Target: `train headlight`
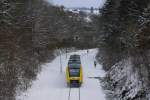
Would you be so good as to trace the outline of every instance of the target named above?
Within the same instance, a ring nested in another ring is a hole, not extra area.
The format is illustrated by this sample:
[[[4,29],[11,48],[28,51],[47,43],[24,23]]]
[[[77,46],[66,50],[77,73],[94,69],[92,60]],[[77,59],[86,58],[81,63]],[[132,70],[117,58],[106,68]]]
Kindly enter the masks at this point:
[[[69,79],[74,80],[79,80],[79,78],[77,77],[72,77]]]

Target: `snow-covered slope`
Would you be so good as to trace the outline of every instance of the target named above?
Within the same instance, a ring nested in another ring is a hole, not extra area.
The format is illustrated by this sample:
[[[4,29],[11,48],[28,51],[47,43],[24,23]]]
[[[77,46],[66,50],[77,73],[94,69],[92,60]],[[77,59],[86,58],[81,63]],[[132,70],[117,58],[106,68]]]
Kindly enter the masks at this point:
[[[148,93],[146,93],[147,90],[145,85],[141,78],[140,77],[139,71],[138,71],[134,68],[133,67],[131,60],[131,58],[127,59],[125,59],[114,65],[106,75],[106,78],[105,78],[107,82],[105,84],[105,88],[107,88],[109,90],[107,95],[108,95],[109,100],[150,100],[150,97],[147,96],[149,96]]]
[[[98,64],[96,68],[94,68],[94,66],[93,62],[94,62],[97,51],[97,49],[91,49],[88,54],[86,50],[82,50],[75,52],[69,53],[66,59],[66,54],[62,54],[62,55],[57,57],[50,63],[44,64],[42,68],[43,68],[42,72],[37,76],[37,80],[33,82],[33,83],[30,89],[29,89],[24,93],[23,93],[19,96],[15,97],[18,99],[16,100],[67,100],[68,98],[69,93],[69,89],[66,84],[65,73],[65,71],[69,57],[69,55],[74,54],[80,54],[81,56],[81,60],[83,68],[83,83],[80,89],[80,99],[83,100],[92,100],[90,99],[99,100],[105,100],[105,95],[101,87],[99,80],[92,77],[103,77],[105,76],[105,72],[102,70],[102,66]],[[62,63],[62,73],[60,73],[61,69],[61,64],[59,63]],[[75,92],[74,98],[78,98],[77,97]]]

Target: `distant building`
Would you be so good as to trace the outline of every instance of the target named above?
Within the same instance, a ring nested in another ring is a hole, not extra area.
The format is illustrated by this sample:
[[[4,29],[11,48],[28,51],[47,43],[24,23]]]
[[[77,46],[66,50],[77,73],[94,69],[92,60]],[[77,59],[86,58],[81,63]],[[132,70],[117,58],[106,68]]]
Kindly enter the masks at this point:
[[[93,8],[95,7],[88,8],[82,7],[80,8],[65,8],[66,11],[70,11],[74,13],[78,13],[79,15],[80,12],[84,12],[88,14],[99,14],[99,8]]]

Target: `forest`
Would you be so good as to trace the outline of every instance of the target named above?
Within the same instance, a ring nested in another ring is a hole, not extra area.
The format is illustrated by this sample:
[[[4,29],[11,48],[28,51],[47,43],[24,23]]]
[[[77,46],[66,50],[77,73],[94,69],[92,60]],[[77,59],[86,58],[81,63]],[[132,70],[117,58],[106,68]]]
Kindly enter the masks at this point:
[[[38,73],[41,69],[40,65],[48,61],[51,61],[55,57],[53,53],[54,49],[68,48],[75,47],[83,49],[89,47],[93,47],[94,41],[92,44],[92,41],[88,43],[84,42],[93,39],[94,36],[92,36],[95,31],[94,27],[91,27],[91,23],[89,23],[83,19],[85,15],[82,11],[79,15],[68,11],[64,11],[63,7],[57,7],[52,5],[46,1],[40,0],[1,0],[0,3],[0,88],[1,88],[0,92],[0,96],[1,100],[15,100],[16,91],[23,91],[27,89],[30,85],[31,81],[35,79]],[[77,36],[80,37],[80,40],[73,39]]]
[[[45,0],[0,0],[0,100],[15,100],[15,96],[17,91],[24,91],[31,86],[31,82],[35,79],[37,75],[41,70],[41,64],[46,63],[44,62],[52,61],[55,57],[53,53],[55,49],[68,48],[74,47],[80,49],[99,48],[99,52],[97,55],[97,60],[102,64],[105,71],[111,72],[114,65],[126,59],[130,59],[132,69],[132,73],[136,72],[141,83],[142,87],[138,92],[133,98],[127,96],[127,94],[130,89],[127,89],[121,92],[119,99],[113,99],[116,100],[147,100],[150,92],[150,0],[107,0],[104,6],[100,10],[100,15],[91,15],[90,17],[92,21],[91,22],[85,21],[86,13],[81,11],[79,14],[64,10],[64,6],[57,7],[49,3]],[[105,80],[111,87],[107,88],[115,92],[119,82],[113,82],[112,76],[108,74]],[[120,83],[119,85],[124,85]],[[125,99],[125,97],[129,97]]]
[[[116,92],[112,95],[119,96],[116,100],[149,100],[148,98],[150,87],[150,44],[150,1],[148,0],[142,0],[144,1],[136,0],[107,0],[102,10],[101,8],[101,13],[102,13],[99,17],[99,25],[98,23],[99,29],[99,53],[97,56],[99,60],[103,65],[104,69],[110,72],[107,77],[106,80],[108,80],[108,84],[112,86],[108,87],[111,90]],[[138,88],[136,87],[141,87],[141,88],[137,93],[134,97],[128,95],[132,93],[132,90]],[[135,74],[134,79],[137,75],[138,79],[137,77],[138,82],[133,82],[135,81],[129,78],[133,73]],[[117,75],[118,73],[127,74],[124,77]],[[115,74],[115,72],[111,72],[116,70],[116,73],[116,78],[115,78],[110,75]],[[126,71],[124,72],[117,72],[116,69],[120,70],[118,69],[121,68],[121,71]],[[129,66],[130,67],[132,71],[126,70]],[[130,61],[131,64],[126,66]],[[120,93],[116,93],[117,91],[118,89]],[[128,72],[132,74],[128,75]]]

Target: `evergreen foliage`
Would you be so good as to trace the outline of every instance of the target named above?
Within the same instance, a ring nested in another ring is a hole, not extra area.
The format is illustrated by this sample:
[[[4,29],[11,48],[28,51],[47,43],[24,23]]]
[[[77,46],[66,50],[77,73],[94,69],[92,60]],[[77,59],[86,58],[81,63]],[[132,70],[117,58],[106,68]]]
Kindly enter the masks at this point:
[[[26,90],[30,85],[31,81],[36,78],[37,75],[41,68],[40,67],[41,64],[54,58],[53,51],[54,49],[59,48],[70,47],[75,46],[79,48],[82,46],[84,46],[83,48],[87,48],[87,46],[93,46],[92,41],[89,41],[90,44],[84,41],[87,39],[91,40],[91,36],[93,32],[92,27],[89,27],[89,23],[86,22],[83,17],[84,17],[82,12],[82,16],[73,13],[68,11],[64,11],[63,7],[56,7],[50,4],[44,0],[0,0],[0,100],[15,100],[16,91],[22,90]],[[74,36],[80,36],[80,41],[74,41]],[[84,43],[88,44],[85,47],[84,44]],[[80,43],[80,45],[77,44]],[[86,37],[88,38],[83,38]]]
[[[133,98],[129,98],[129,100],[147,100],[147,95],[149,94],[150,76],[150,47],[150,1],[148,0],[142,0],[144,1],[138,0],[107,0],[106,4],[105,5],[101,11],[101,16],[99,16],[99,24],[98,22],[99,30],[99,52],[98,56],[97,56],[100,62],[102,63],[105,70],[109,71],[113,70],[112,67],[114,65],[125,59],[130,59],[132,63],[132,65],[133,73],[138,71],[139,79],[142,83],[142,87],[144,90],[139,91],[139,93]],[[124,93],[124,97],[126,97],[128,92]],[[122,98],[118,99],[121,100],[125,100]],[[146,98],[144,99],[139,99],[141,98]],[[113,87],[115,88],[114,91],[117,87]],[[139,94],[142,93],[144,94]]]

